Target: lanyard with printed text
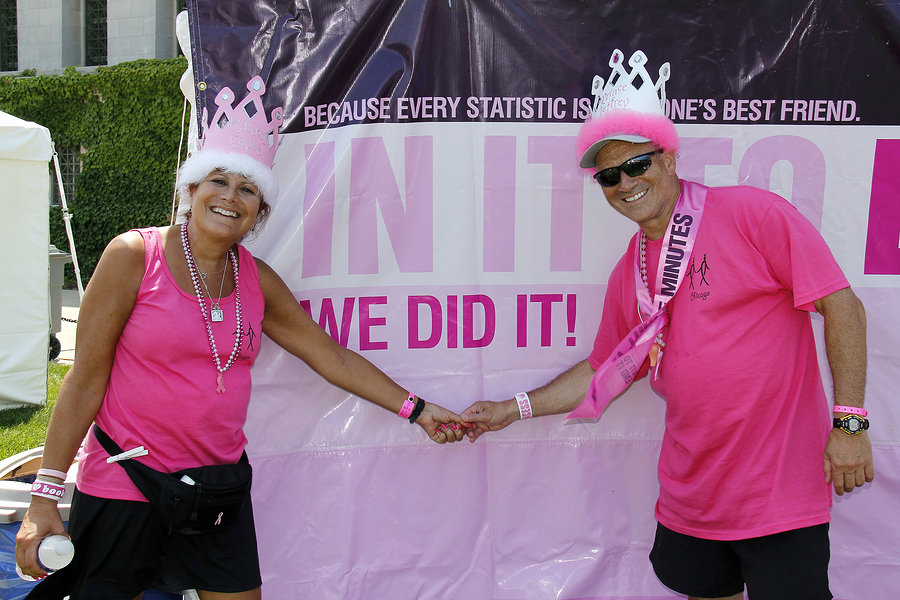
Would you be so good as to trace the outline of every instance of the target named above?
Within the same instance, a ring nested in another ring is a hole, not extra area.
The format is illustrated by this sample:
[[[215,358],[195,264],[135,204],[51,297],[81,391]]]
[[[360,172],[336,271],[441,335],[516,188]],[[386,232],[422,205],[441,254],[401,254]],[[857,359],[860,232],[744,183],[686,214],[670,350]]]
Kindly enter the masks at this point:
[[[656,278],[656,294],[652,300],[642,277],[640,265],[640,249],[635,249],[635,283],[638,302],[638,310],[642,320],[618,345],[611,355],[596,371],[585,399],[567,418],[597,418],[612,399],[628,387],[656,343],[658,335],[667,324],[669,317],[665,306],[672,298],[684,279],[699,228],[708,187],[681,180],[682,191],[669,222],[663,241]],[[655,355],[653,361],[656,367],[661,357],[660,351],[658,359]]]

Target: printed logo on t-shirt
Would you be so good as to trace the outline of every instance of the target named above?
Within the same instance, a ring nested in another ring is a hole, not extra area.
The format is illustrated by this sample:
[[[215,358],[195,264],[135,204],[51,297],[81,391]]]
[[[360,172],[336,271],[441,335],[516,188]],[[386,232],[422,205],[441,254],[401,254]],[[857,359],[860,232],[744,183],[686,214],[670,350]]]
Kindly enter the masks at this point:
[[[690,297],[691,301],[698,300],[706,300],[710,295],[710,290],[702,291],[702,287],[711,287],[707,278],[710,268],[707,262],[706,253],[698,266],[696,266],[696,257],[692,256],[688,274],[689,276],[689,290],[691,290]]]
[[[238,358],[241,360],[249,360],[253,354],[254,348],[254,341],[257,336],[253,329],[251,324],[246,324],[246,329],[243,333],[243,350]]]

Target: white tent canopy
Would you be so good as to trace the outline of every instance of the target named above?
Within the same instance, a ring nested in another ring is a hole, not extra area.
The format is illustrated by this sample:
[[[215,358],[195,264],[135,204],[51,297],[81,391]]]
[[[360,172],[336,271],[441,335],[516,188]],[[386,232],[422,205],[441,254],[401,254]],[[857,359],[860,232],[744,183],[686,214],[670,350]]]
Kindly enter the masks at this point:
[[[49,230],[48,207],[49,187],[48,164],[54,151],[48,128],[0,112],[0,181],[4,182],[0,196],[3,217],[0,221],[0,313],[0,409],[25,404],[43,404],[46,399],[50,323],[49,274]]]

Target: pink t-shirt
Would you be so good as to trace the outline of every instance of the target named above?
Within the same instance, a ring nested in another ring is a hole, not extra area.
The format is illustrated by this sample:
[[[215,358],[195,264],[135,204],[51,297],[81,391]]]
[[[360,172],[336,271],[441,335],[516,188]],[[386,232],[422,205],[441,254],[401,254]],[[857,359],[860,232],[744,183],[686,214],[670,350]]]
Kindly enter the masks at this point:
[[[656,506],[656,518],[669,529],[700,538],[726,540],[752,538],[830,521],[831,494],[823,472],[823,453],[830,427],[830,412],[820,375],[809,312],[815,310],[814,301],[849,285],[820,234],[790,203],[772,193],[748,187],[710,188],[689,268],[680,289],[669,303],[671,322],[665,333],[666,345],[657,380],[651,377],[651,386],[666,399],[666,426],[659,462],[660,495]],[[639,240],[637,234],[610,277],[602,319],[589,363],[598,368],[629,331],[639,323],[633,266]],[[653,289],[663,240],[647,242],[648,278]],[[647,376],[649,361],[645,361],[638,377]]]
[[[207,332],[196,295],[182,290],[175,281],[165,260],[159,231],[155,228],[140,230],[145,246],[145,274],[136,298],[135,306],[118,342],[105,398],[95,421],[124,451],[142,445],[149,449],[149,455],[137,459],[155,469],[167,472],[203,465],[237,463],[247,442],[243,432],[251,390],[250,370],[259,351],[264,302],[256,262],[246,249],[239,247],[239,289],[244,336],[239,357],[223,375],[226,392],[216,393],[217,371],[211,355]],[[106,464],[107,455],[93,434],[89,433],[80,462],[77,485],[80,491],[98,497],[145,501],[119,464]],[[235,298],[233,294],[220,301],[225,321],[211,324],[221,364],[225,365],[233,349],[236,325]]]

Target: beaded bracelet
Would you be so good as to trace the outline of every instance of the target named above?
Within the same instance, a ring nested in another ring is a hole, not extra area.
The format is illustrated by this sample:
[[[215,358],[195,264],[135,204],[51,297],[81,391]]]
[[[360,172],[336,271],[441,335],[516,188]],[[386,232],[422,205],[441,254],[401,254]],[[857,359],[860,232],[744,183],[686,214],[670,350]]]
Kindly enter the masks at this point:
[[[49,499],[57,502],[63,498],[66,490],[65,486],[45,480],[35,480],[31,489],[31,495]]]
[[[410,393],[408,397],[405,401],[401,409],[398,414],[401,418],[408,419],[412,413],[416,405],[415,398],[416,398],[414,394]]]
[[[520,416],[520,419],[525,419],[533,417],[533,413],[529,397],[526,392],[520,392],[515,395]]]
[[[419,416],[423,410],[425,406],[425,401],[422,397],[417,397],[417,402],[415,407],[409,417],[409,423],[414,424]]]
[[[867,411],[862,408],[838,405],[833,406],[833,413],[842,413],[855,414],[863,417],[867,417]]]

